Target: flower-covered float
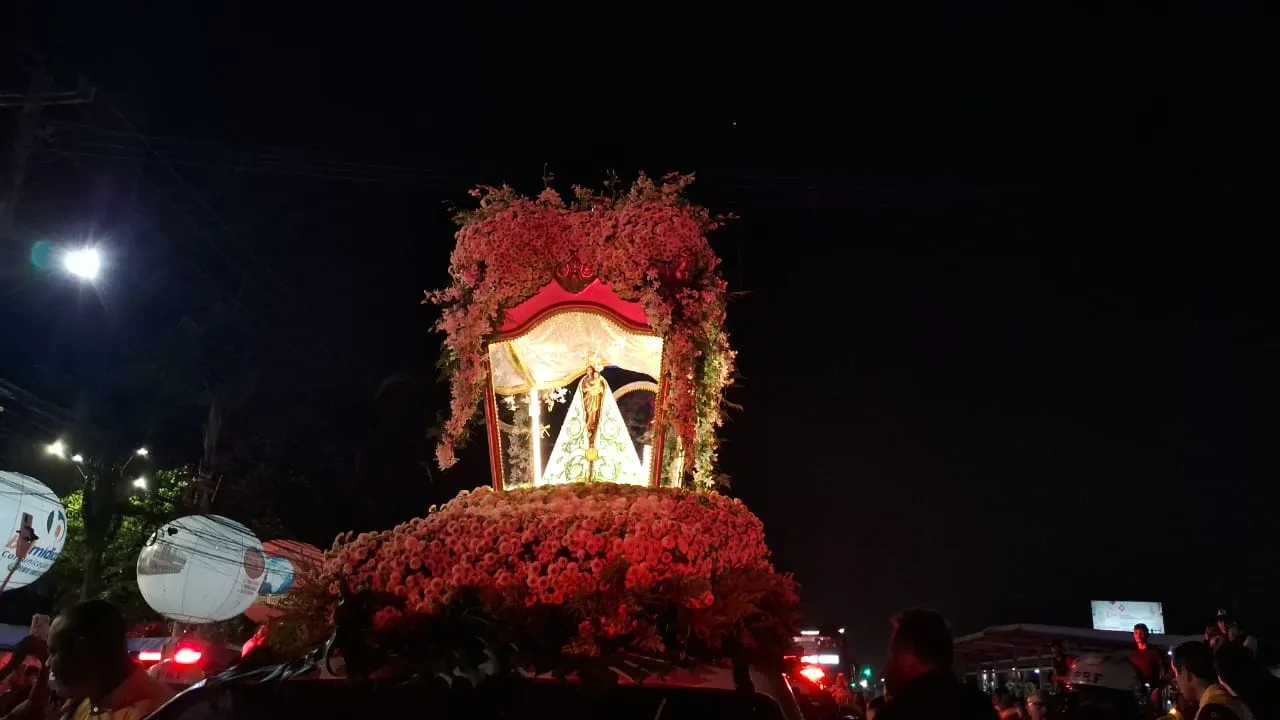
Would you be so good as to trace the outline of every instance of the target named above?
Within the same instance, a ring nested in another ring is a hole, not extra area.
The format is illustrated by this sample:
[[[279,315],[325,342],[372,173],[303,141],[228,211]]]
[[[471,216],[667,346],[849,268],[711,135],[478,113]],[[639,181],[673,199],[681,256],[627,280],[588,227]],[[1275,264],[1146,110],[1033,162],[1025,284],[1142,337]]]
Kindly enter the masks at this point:
[[[438,463],[447,469],[477,416],[484,416],[494,482],[388,531],[339,535],[310,593],[280,623],[308,618],[315,633],[337,626],[333,640],[352,674],[407,672],[449,678],[525,672],[617,678],[615,673],[646,674],[692,662],[764,667],[780,661],[795,633],[793,614],[797,599],[791,578],[774,571],[760,521],[739,502],[715,491],[716,432],[734,357],[723,329],[727,291],[705,235],[718,221],[681,195],[691,178],[677,175],[656,183],[642,176],[628,192],[609,196],[578,189],[571,203],[549,189],[531,200],[505,187],[478,189],[479,209],[460,213],[449,286],[425,300],[442,306],[445,366],[452,384],[451,413],[440,436]]]

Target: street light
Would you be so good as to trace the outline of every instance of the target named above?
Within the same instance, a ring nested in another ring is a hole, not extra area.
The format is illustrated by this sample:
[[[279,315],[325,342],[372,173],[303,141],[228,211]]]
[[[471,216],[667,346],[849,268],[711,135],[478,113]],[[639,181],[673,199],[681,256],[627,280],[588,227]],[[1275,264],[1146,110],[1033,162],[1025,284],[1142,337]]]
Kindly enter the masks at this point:
[[[64,268],[71,274],[84,280],[91,282],[96,279],[100,271],[102,262],[100,252],[94,247],[86,247],[81,249],[71,250],[66,253],[63,259]]]
[[[57,458],[70,461],[87,481],[90,477],[84,465],[85,459],[83,455],[79,453],[68,455],[68,445],[63,439],[58,439],[45,446],[46,453]],[[125,474],[131,462],[137,457],[148,459],[150,454],[149,450],[143,445],[134,450],[116,470],[123,481]],[[130,482],[134,488],[145,490],[149,485],[147,478],[143,475],[135,478]]]

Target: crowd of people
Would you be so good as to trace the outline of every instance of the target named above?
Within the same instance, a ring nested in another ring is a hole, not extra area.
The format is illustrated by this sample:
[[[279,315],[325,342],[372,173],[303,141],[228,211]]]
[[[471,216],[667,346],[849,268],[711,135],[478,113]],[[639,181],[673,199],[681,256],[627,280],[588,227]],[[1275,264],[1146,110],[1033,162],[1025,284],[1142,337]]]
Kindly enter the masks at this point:
[[[27,636],[16,647],[0,672],[0,681],[9,682],[9,688],[0,698],[0,720],[142,720],[175,695],[168,686],[150,676],[129,654],[126,622],[121,612],[107,601],[93,600],[81,603],[58,617],[50,627],[47,641],[36,635]]]
[[[942,615],[926,610],[910,610],[895,618],[884,681],[885,694],[868,702],[855,694],[843,714],[863,720],[1040,720],[1155,720],[1165,716],[1190,720],[1280,720],[1280,681],[1257,658],[1258,641],[1243,630],[1230,614],[1222,610],[1206,628],[1203,641],[1186,642],[1170,650],[1153,646],[1148,626],[1139,623],[1133,629],[1134,646],[1127,655],[1078,658],[1067,652],[1061,640],[1050,643],[1051,681],[1020,696],[1002,687],[987,694],[976,686],[963,683],[955,672],[953,638]]]
[[[844,715],[864,720],[1085,720],[1154,720],[1166,715],[1166,692],[1174,708],[1171,715],[1187,720],[1280,720],[1280,680],[1256,659],[1258,643],[1223,611],[1206,627],[1203,640],[1182,643],[1171,650],[1154,647],[1148,627],[1139,623],[1133,630],[1134,646],[1127,657],[1076,658],[1058,641],[1050,645],[1052,676],[1048,685],[1019,697],[1002,687],[985,694],[979,687],[962,682],[956,673],[953,637],[942,615],[928,610],[908,610],[895,618],[884,677],[884,694],[871,699],[852,691],[842,675],[833,686],[832,696]],[[169,700],[174,691],[134,662],[129,653],[126,621],[110,603],[95,600],[82,603],[59,616],[48,629],[48,641],[34,634],[22,640],[0,670],[0,720],[141,720]]]

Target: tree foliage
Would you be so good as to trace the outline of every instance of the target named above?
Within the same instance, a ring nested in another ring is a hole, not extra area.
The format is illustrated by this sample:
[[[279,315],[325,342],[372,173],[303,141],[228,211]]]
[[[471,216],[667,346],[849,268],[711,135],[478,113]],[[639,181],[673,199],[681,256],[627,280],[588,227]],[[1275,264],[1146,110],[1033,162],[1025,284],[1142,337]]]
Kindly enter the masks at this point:
[[[112,600],[129,618],[142,619],[155,616],[142,599],[136,582],[136,564],[138,555],[156,528],[182,512],[182,498],[192,473],[188,468],[156,471],[150,479],[151,485],[147,490],[128,488],[134,492],[118,496],[110,508],[109,530],[96,561],[92,558],[95,551],[88,539],[85,524],[85,497],[83,488],[62,498],[67,514],[68,534],[62,553],[46,576],[57,590],[56,604],[60,607],[75,603],[87,585],[90,596]],[[95,568],[97,577],[86,583],[86,571]]]

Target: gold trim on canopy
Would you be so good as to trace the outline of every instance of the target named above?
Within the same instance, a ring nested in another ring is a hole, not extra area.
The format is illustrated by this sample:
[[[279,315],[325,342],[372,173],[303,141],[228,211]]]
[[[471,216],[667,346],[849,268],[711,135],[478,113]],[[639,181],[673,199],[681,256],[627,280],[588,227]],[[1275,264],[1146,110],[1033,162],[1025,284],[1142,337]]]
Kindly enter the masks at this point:
[[[638,391],[647,391],[656,394],[659,389],[658,383],[646,380],[638,380],[622,386],[613,393],[615,400],[619,400],[626,395]]]

